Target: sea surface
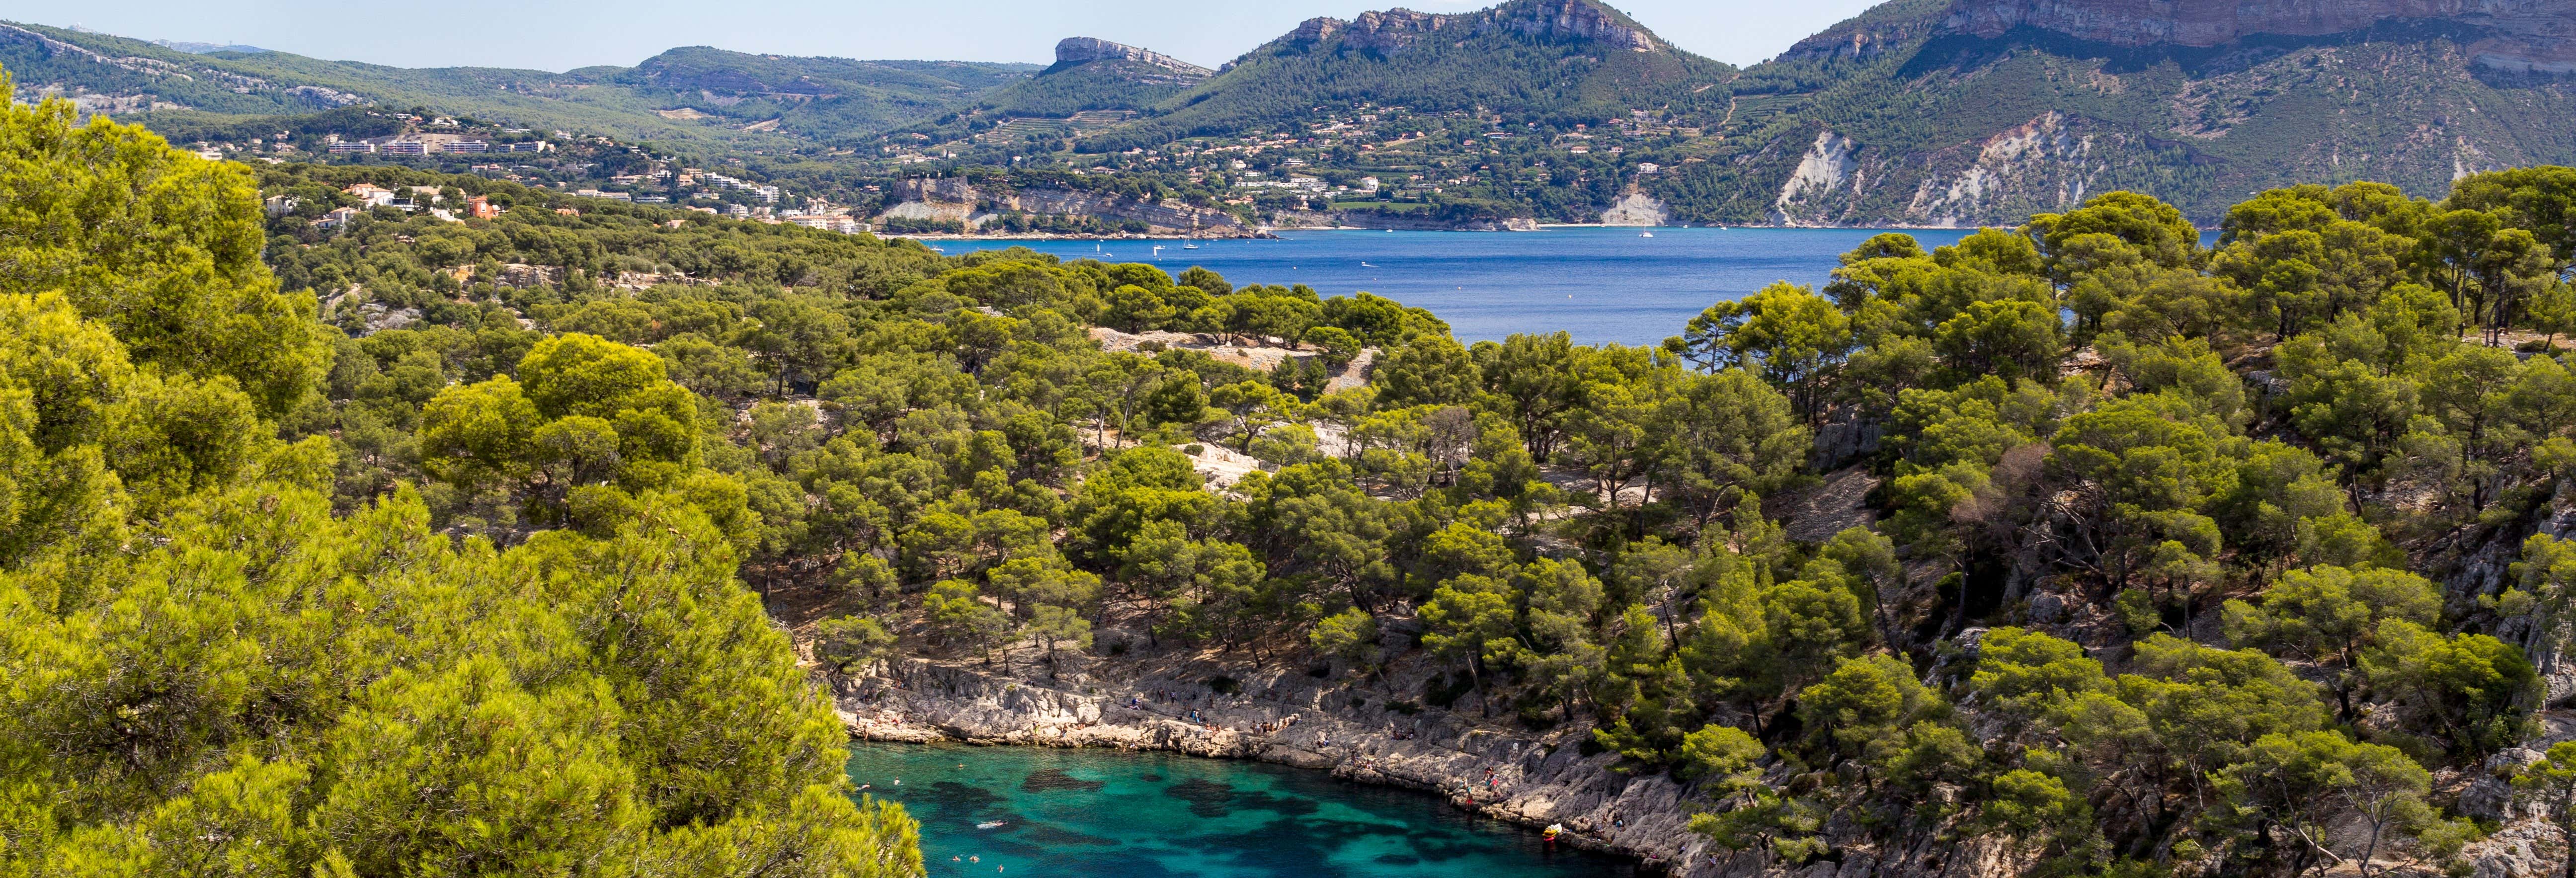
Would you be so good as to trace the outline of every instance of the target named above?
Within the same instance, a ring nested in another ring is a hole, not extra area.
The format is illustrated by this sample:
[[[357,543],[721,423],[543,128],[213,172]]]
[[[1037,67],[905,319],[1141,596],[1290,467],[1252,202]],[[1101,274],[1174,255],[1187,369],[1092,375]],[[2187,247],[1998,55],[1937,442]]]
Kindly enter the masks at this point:
[[[1572,878],[1624,878],[1638,874],[1632,861],[1566,849],[1550,850],[1536,832],[1461,812],[1430,793],[1340,782],[1323,772],[1252,762],[1113,750],[853,743],[848,774],[869,793],[899,801],[920,824],[925,865],[930,878]]]
[[[1555,228],[1534,232],[1284,231],[1279,239],[1197,241],[1201,249],[1184,251],[1181,240],[928,241],[951,254],[1021,245],[1065,258],[1154,263],[1175,274],[1195,264],[1218,272],[1234,284],[1306,284],[1328,298],[1367,291],[1430,310],[1448,322],[1461,341],[1498,340],[1515,333],[1569,332],[1576,343],[1650,345],[1681,332],[1686,321],[1718,301],[1737,299],[1779,280],[1822,287],[1842,255],[1880,231],[1859,229],[1770,229],[1658,228],[1645,238],[1637,228]],[[1972,230],[1910,230],[1926,248],[1954,243]]]

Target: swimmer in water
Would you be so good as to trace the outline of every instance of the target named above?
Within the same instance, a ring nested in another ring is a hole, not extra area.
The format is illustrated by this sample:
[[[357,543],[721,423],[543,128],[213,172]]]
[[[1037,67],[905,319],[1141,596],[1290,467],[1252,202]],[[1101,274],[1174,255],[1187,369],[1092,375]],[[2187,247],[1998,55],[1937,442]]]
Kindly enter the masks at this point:
[[[980,855],[969,855],[969,862],[980,863]]]

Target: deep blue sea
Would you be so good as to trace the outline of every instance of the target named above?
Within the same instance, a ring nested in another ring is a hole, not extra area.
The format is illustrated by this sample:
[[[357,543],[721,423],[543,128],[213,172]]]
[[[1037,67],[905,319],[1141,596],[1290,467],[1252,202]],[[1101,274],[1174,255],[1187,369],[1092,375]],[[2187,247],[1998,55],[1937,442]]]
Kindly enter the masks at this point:
[[[948,254],[1021,245],[1065,258],[1154,263],[1175,274],[1195,264],[1217,271],[1233,283],[1306,284],[1328,298],[1365,291],[1431,310],[1450,324],[1461,341],[1496,340],[1515,333],[1568,331],[1577,343],[1653,344],[1680,333],[1686,321],[1717,301],[1737,299],[1780,279],[1821,287],[1840,256],[1878,232],[1874,230],[1659,228],[1647,239],[1635,228],[1583,228],[1517,232],[1286,231],[1280,239],[1199,241],[1200,250],[1182,250],[1180,240],[932,241]],[[1954,242],[1972,230],[1910,230],[1927,249]]]
[[[1625,878],[1638,874],[1633,861],[1546,846],[1536,832],[1467,814],[1428,793],[1340,782],[1323,772],[1260,763],[1153,753],[1023,747],[977,747],[853,742],[848,774],[872,793],[900,802],[921,825],[922,849],[930,878]]]

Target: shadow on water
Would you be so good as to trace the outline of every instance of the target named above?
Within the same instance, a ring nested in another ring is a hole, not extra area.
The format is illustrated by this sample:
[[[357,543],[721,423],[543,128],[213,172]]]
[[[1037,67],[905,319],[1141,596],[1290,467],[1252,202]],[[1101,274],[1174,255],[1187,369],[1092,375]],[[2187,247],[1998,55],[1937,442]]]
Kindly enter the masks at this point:
[[[1576,851],[1549,851],[1532,831],[1459,812],[1432,794],[1347,783],[1316,772],[1257,763],[1095,750],[857,744],[848,767],[853,779],[874,785],[870,792],[903,803],[921,823],[926,865],[931,876],[1124,876],[1188,878],[1428,878],[1465,875],[1481,878],[1615,878],[1637,874],[1633,861]]]
[[[1058,769],[1044,769],[1031,774],[1020,786],[1023,791],[1035,793],[1062,790],[1071,790],[1083,792],[1096,792],[1104,786],[1104,782],[1078,779]]]

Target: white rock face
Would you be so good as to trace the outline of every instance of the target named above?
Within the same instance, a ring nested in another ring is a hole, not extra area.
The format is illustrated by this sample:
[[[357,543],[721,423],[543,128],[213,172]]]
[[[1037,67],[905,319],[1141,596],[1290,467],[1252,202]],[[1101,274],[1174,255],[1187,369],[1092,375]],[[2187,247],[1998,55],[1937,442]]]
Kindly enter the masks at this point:
[[[1661,226],[1666,224],[1668,214],[1664,202],[1642,193],[1630,193],[1619,200],[1600,215],[1601,224],[1612,226]]]
[[[1819,203],[1824,197],[1842,189],[1853,170],[1854,141],[1830,130],[1819,133],[1813,145],[1781,189],[1774,206],[1774,221],[1783,224],[1800,224],[1798,217],[1828,209]]]
[[[1956,226],[2006,207],[2058,210],[2080,203],[2093,187],[2093,178],[2099,171],[2092,161],[2095,135],[2077,130],[2062,113],[2050,111],[2023,124],[1998,132],[1984,143],[1975,161],[1950,179],[1946,187],[1927,179],[1907,208],[1908,219],[1929,225]]]

